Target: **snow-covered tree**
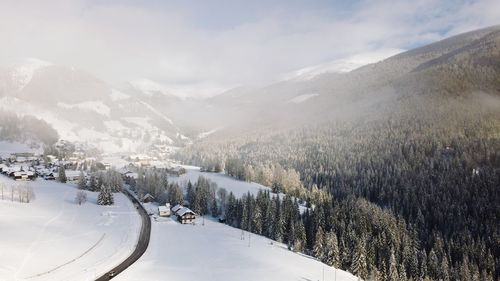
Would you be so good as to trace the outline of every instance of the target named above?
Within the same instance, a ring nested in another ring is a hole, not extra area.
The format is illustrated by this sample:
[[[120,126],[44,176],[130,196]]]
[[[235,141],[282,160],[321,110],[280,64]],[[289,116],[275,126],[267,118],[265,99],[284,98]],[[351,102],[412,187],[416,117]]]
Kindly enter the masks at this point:
[[[324,234],[323,230],[321,226],[319,226],[315,236],[315,240],[313,248],[313,252],[315,257],[322,261],[324,260]]]
[[[62,183],[66,183],[67,181],[66,173],[65,172],[65,168],[63,164],[61,164],[61,165],[58,172],[58,176],[57,180]]]
[[[110,188],[106,186],[102,185],[101,188],[100,192],[98,196],[97,203],[99,205],[113,205],[114,203],[114,198]]]
[[[366,260],[366,251],[364,239],[361,239],[357,244],[354,251],[351,266],[351,272],[355,275],[364,278],[366,278],[368,274],[368,270]]]
[[[78,189],[83,190],[87,188],[87,186],[85,176],[83,172],[84,171],[80,171],[79,179],[78,184]]]
[[[86,202],[87,200],[87,193],[85,191],[81,190],[77,192],[75,200],[78,205],[80,205]]]
[[[338,267],[339,267],[339,255],[338,240],[336,235],[335,232],[331,231],[326,234],[325,239],[325,246],[326,250],[325,255],[325,263],[331,266]]]

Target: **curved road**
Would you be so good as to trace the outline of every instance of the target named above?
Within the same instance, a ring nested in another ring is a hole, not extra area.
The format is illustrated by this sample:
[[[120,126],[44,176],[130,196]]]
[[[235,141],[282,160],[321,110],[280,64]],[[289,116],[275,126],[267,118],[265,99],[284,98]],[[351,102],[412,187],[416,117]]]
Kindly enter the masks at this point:
[[[127,190],[123,188],[124,194],[128,196],[131,201],[138,206],[138,210],[142,220],[142,224],[139,239],[135,249],[130,256],[121,263],[97,279],[95,281],[102,281],[109,280],[123,271],[131,265],[136,261],[143,255],[147,248],[150,240],[151,226],[151,222],[150,218],[148,214],[140,202]]]

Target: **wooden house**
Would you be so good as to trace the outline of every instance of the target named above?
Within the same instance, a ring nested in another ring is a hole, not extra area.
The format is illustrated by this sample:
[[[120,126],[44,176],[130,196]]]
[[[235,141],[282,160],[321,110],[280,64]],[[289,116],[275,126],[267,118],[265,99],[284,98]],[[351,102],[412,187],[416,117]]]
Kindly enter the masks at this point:
[[[162,217],[169,217],[171,214],[171,212],[169,208],[165,206],[159,206],[158,208],[159,216]]]
[[[177,220],[182,224],[186,224],[193,223],[196,217],[196,214],[191,210],[188,208],[184,207],[179,210],[176,212]]]
[[[153,202],[155,199],[153,195],[152,197],[152,195],[148,193],[146,194],[143,196],[142,195],[141,201],[145,203]]]

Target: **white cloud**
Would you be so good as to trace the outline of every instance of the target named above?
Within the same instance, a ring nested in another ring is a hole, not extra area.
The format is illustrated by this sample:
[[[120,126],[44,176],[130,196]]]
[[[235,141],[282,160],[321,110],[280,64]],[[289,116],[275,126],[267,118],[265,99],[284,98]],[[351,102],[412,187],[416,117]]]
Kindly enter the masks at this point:
[[[456,33],[482,27],[500,22],[500,3],[495,0],[465,1],[461,2],[432,0],[412,1],[360,1],[349,7],[335,7],[327,1],[255,1],[238,9],[239,5],[195,4],[190,1],[146,1],[142,2],[81,0],[21,1],[3,0],[0,4],[0,63],[12,57],[35,57],[56,63],[75,66],[114,82],[134,80],[138,77],[145,77],[166,86],[168,90],[182,91],[182,95],[206,95],[218,90],[236,85],[268,83],[292,71],[313,65],[319,65],[385,49],[404,49],[428,43]]]

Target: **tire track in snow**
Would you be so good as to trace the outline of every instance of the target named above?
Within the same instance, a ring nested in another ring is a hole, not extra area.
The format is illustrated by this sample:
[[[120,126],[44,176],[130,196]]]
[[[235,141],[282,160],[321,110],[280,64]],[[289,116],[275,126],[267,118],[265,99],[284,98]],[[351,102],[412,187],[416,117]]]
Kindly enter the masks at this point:
[[[66,190],[68,191],[65,191],[63,199],[64,199],[60,205],[61,207],[58,213],[48,221],[44,224],[42,229],[38,234],[36,239],[31,243],[29,248],[21,264],[15,274],[15,278],[19,279],[19,275],[24,268],[28,260],[32,258],[34,254],[33,253],[34,250],[39,243],[41,239],[41,238],[45,233],[47,229],[47,227],[55,221],[64,214],[64,211],[66,208],[65,200],[68,195],[70,192],[70,190]]]

